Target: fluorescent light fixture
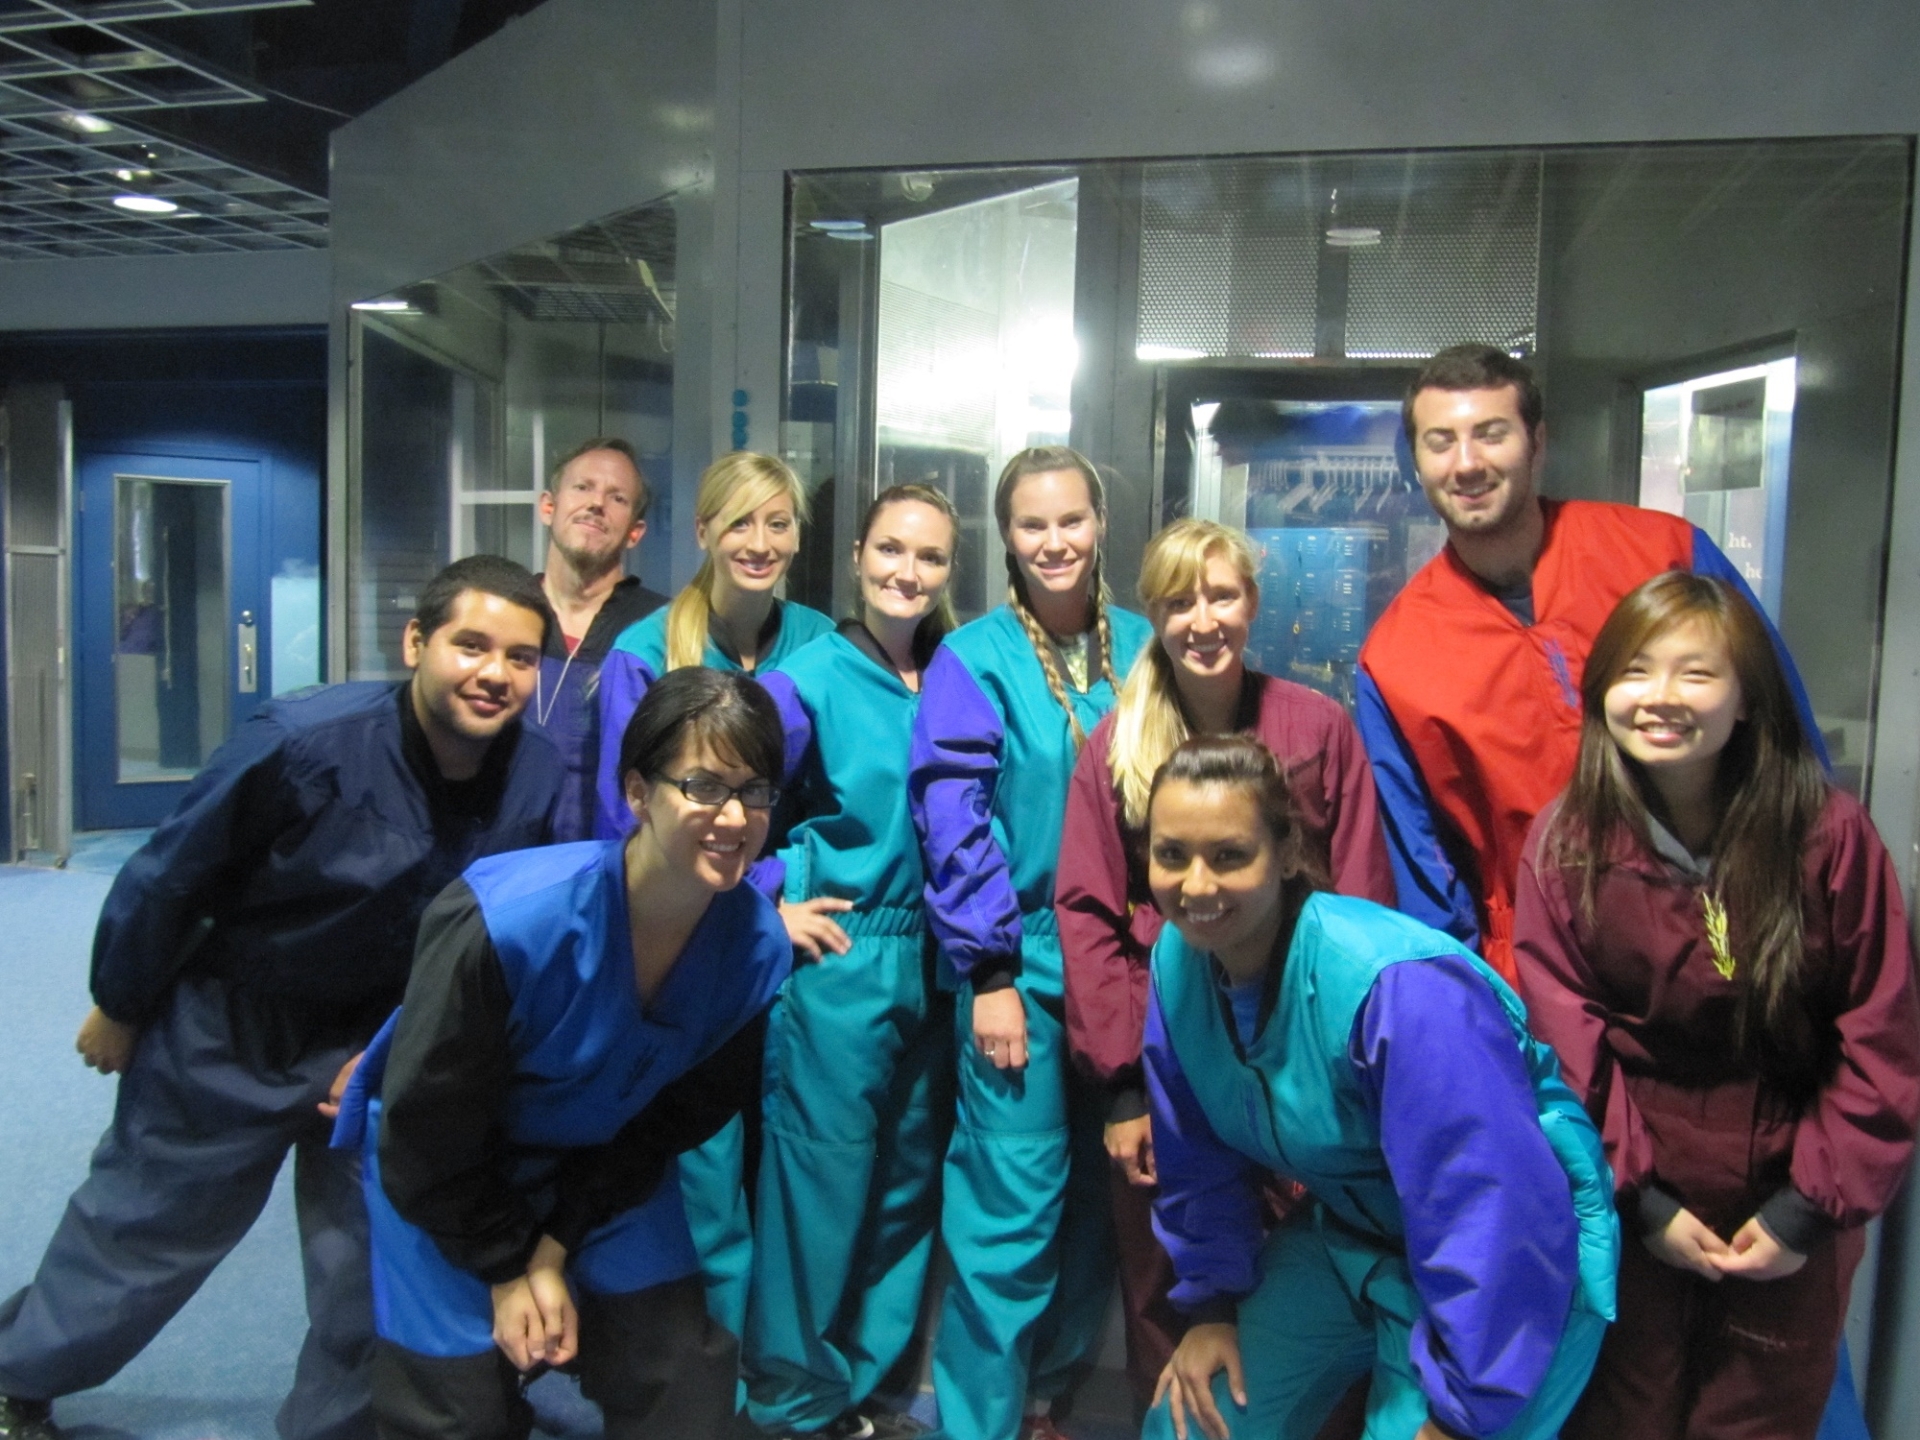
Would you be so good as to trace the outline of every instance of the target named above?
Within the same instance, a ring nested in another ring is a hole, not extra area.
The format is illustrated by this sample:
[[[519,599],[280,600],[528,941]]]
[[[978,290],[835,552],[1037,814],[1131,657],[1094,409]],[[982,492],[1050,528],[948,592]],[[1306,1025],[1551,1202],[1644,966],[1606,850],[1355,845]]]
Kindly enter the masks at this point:
[[[126,183],[148,180],[152,178],[153,172],[145,169],[121,168],[112,171],[114,178]]]
[[[64,113],[55,117],[58,123],[81,133],[90,134],[102,134],[114,129],[112,123],[89,113],[76,111]]]
[[[364,312],[416,314],[420,312],[406,299],[384,298],[351,303],[351,309]]]
[[[859,219],[816,219],[810,222],[811,228],[828,233],[843,232],[858,232],[866,230],[866,221]]]
[[[1381,244],[1381,231],[1375,226],[1331,226],[1325,232],[1325,239],[1328,246],[1335,248],[1359,248]]]
[[[138,194],[124,194],[113,197],[112,203],[115,207],[135,213],[149,215],[172,215],[181,208],[175,202],[154,196]]]
[[[1177,361],[1206,358],[1208,351],[1185,347],[1144,343],[1136,346],[1136,359],[1143,361]]]

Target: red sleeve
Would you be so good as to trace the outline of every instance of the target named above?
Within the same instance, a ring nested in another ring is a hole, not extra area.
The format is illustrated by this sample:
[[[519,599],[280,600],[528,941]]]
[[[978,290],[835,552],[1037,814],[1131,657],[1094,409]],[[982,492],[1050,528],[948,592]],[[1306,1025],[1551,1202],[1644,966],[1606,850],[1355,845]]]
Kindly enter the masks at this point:
[[[1324,741],[1323,779],[1327,812],[1331,818],[1329,842],[1331,877],[1335,890],[1344,895],[1372,900],[1390,908],[1396,905],[1396,888],[1380,821],[1378,799],[1371,767],[1356,726],[1343,709],[1336,712]]]
[[[1916,1002],[1907,918],[1891,861],[1863,807],[1836,791],[1823,818],[1832,846],[1823,874],[1833,955],[1849,976],[1844,1008],[1835,1020],[1840,1040],[1838,1067],[1796,1129],[1791,1175],[1793,1186],[1839,1226],[1857,1226],[1885,1211],[1909,1168],[1920,1111],[1920,1006]]]
[[[1157,929],[1157,916],[1150,913],[1137,922],[1129,893],[1129,877],[1120,803],[1107,765],[1110,720],[1098,727],[1081,752],[1069,784],[1057,874],[1055,902],[1063,955],[1066,1027],[1075,1063],[1113,1091],[1139,1092],[1143,1085],[1141,1065],[1150,944],[1141,944],[1135,927]]]
[[[1542,863],[1539,851],[1557,804],[1538,816],[1523,847],[1515,903],[1514,948],[1520,991],[1526,1002],[1531,1031],[1556,1051],[1564,1081],[1585,1106],[1600,1129],[1619,1195],[1636,1194],[1654,1179],[1652,1147],[1640,1115],[1620,1078],[1617,1062],[1607,1040],[1609,1014],[1604,991],[1581,948],[1572,923],[1572,903],[1559,867]]]

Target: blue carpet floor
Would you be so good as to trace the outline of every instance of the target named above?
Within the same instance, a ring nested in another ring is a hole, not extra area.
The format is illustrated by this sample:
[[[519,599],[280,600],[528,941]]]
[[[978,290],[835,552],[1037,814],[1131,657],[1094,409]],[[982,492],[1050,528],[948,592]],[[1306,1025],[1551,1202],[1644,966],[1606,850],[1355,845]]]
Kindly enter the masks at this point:
[[[86,975],[93,927],[113,874],[149,832],[109,832],[79,836],[67,870],[0,866],[0,996],[6,997],[7,1041],[0,1051],[0,1152],[10,1172],[0,1213],[0,1297],[27,1283],[112,1110],[116,1082],[85,1069],[72,1048],[75,1031],[90,1005]],[[74,1440],[275,1440],[274,1417],[289,1385],[304,1322],[288,1166],[260,1223],[146,1351],[103,1387],[58,1401],[55,1418]],[[600,1433],[598,1414],[566,1377],[548,1376],[531,1390],[545,1435],[584,1438]],[[1075,1440],[1121,1440],[1132,1428],[1086,1417],[1068,1427]],[[932,1420],[931,1396],[922,1396],[914,1411]]]

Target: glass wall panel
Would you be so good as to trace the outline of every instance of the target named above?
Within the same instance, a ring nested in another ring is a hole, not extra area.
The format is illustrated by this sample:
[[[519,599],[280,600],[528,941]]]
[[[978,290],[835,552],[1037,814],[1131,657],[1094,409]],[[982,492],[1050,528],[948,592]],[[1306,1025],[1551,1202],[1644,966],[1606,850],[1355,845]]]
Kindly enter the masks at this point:
[[[648,536],[628,557],[629,570],[666,580],[670,533],[676,214],[670,197],[362,302],[353,308],[355,364],[349,485],[349,673],[358,679],[400,674],[400,638],[421,584],[449,560],[472,553],[498,553],[540,569],[547,539],[536,508],[553,464],[582,441],[603,435],[624,438],[636,447],[652,493]]]
[[[948,488],[967,515],[961,600],[969,612],[998,600],[1001,548],[979,497],[1021,432],[1012,415],[1052,408],[1030,398],[1027,367],[1038,358],[1071,379],[1062,423],[1108,478],[1115,531],[1137,538],[1109,555],[1108,578],[1124,598],[1138,573],[1138,538],[1177,514],[1202,514],[1247,527],[1265,552],[1264,610],[1254,641],[1261,664],[1349,700],[1356,649],[1379,611],[1444,542],[1401,437],[1397,406],[1420,359],[1454,342],[1487,342],[1529,359],[1546,390],[1546,494],[1638,503],[1687,515],[1739,564],[1792,646],[1842,783],[1860,786],[1869,762],[1913,166],[1911,138],[1874,136],[1655,145],[1220,157],[942,171],[797,173],[791,176],[786,452],[830,498],[833,544],[809,550],[844,556],[863,505],[884,483],[926,477]],[[999,297],[1023,206],[1053,213],[1021,258],[1027,275],[1049,275],[1043,333],[1009,353]],[[837,580],[822,566],[818,604]]]

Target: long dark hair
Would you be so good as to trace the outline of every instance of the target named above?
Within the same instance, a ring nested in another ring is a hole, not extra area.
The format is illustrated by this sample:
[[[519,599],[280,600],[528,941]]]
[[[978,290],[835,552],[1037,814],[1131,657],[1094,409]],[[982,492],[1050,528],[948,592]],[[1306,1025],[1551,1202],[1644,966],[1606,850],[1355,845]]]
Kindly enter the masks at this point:
[[[1276,860],[1283,879],[1281,922],[1272,956],[1285,956],[1302,908],[1314,892],[1332,887],[1310,844],[1284,769],[1263,743],[1246,735],[1196,736],[1181,743],[1154,774],[1147,804],[1147,833],[1142,843],[1151,846],[1152,799],[1168,781],[1219,787],[1245,794],[1252,800],[1276,847]],[[1269,975],[1278,968],[1269,961]]]
[[[618,769],[623,783],[635,771],[647,781],[658,779],[688,743],[705,742],[723,757],[731,758],[761,778],[778,784],[783,774],[784,728],[777,707],[767,691],[745,674],[697,666],[668,671],[651,686],[622,734]]]
[[[1650,641],[1689,621],[1701,621],[1726,641],[1746,712],[1719,757],[1712,791],[1717,822],[1711,845],[1711,881],[1727,916],[1728,938],[1742,982],[1736,1036],[1743,1045],[1796,1049],[1791,1022],[1804,992],[1803,855],[1827,798],[1827,779],[1806,735],[1786,676],[1762,618],[1734,588],[1713,578],[1673,570],[1645,582],[1622,600],[1597,635],[1582,678],[1583,726],[1576,770],[1544,842],[1548,861],[1580,876],[1579,898],[1586,921],[1593,924],[1598,880],[1624,837],[1649,847],[1649,813],[1660,813],[1662,803],[1639,765],[1622,753],[1606,729],[1605,694]]]

